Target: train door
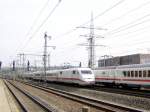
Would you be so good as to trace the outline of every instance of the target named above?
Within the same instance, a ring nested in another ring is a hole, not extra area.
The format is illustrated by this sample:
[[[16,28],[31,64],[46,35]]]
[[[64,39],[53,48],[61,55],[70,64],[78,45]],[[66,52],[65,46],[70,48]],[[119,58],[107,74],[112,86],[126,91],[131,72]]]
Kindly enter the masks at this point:
[[[112,72],[113,81],[112,79],[112,82],[114,84],[116,84],[117,72],[116,68],[115,70],[110,71]]]
[[[112,84],[115,83],[115,79],[114,81],[115,77],[115,70],[109,69],[111,70],[107,70],[105,74],[105,77],[109,78],[108,79],[108,83]]]
[[[58,76],[57,81],[61,82],[63,73],[63,71],[59,71],[59,72]]]
[[[117,69],[115,72],[115,76],[114,80],[115,78],[115,83],[116,85],[120,85],[123,81],[123,79],[124,75],[122,70]]]
[[[71,78],[73,83],[78,83],[77,71],[76,70],[72,70],[71,73]]]

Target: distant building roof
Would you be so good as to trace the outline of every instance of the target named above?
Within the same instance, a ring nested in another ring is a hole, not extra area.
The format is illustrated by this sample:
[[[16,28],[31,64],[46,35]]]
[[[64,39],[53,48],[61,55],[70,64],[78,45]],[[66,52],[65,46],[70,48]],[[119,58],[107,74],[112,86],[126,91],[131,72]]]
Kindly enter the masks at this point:
[[[111,57],[113,58],[102,59],[98,60],[98,67],[113,66],[127,65],[134,64],[141,64],[150,63],[150,54],[145,54],[137,53],[139,54],[135,54],[122,56]]]

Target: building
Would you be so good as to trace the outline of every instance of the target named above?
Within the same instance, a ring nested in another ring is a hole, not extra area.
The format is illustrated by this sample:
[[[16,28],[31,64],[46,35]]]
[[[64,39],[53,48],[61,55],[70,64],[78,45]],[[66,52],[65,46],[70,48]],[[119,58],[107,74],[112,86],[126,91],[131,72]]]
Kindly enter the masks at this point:
[[[150,63],[150,54],[134,54],[132,55],[120,56],[104,59],[102,59],[98,60],[98,67],[111,66],[127,65],[134,64],[141,64]]]

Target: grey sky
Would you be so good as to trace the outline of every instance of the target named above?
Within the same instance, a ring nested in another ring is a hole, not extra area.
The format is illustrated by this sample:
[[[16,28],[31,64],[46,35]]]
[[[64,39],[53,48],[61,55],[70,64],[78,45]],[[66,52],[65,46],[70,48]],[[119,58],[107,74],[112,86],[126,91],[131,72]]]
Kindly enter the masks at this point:
[[[17,59],[17,53],[27,53],[42,54],[43,52],[44,32],[46,31],[53,38],[47,43],[50,45],[55,45],[56,49],[54,50],[48,47],[48,52],[51,52],[51,65],[59,65],[65,62],[69,62],[73,64],[77,64],[80,61],[84,63],[85,67],[87,63],[88,53],[85,47],[77,46],[77,44],[83,43],[87,42],[85,37],[80,37],[79,35],[89,34],[89,30],[85,29],[78,29],[67,35],[62,35],[65,33],[90,20],[91,13],[93,10],[94,17],[100,14],[107,9],[115,4],[121,0],[62,0],[58,7],[52,15],[40,30],[28,41],[33,34],[37,28],[57,3],[57,0],[49,0],[49,1],[43,13],[41,14],[33,28],[29,33],[29,35],[27,35],[28,32],[40,11],[43,6],[48,0],[0,0],[0,53],[1,51],[0,59],[5,65],[9,65],[12,60]],[[106,31],[95,31],[95,34],[104,36],[104,39],[97,38],[96,41],[97,44],[103,44],[109,47],[96,47],[96,55],[97,59],[101,56],[106,54],[115,56],[120,55],[130,54],[137,53],[149,53],[150,47],[149,48],[150,40],[149,36],[150,26],[150,16],[147,15],[150,14],[150,0],[125,0],[114,8],[103,15],[98,17],[94,22],[95,27],[100,27],[109,29]],[[26,58],[31,60],[33,64],[35,59],[39,60],[42,58],[27,56]],[[89,27],[89,24],[84,25]],[[141,17],[145,17],[141,19]],[[131,23],[128,25],[126,24]]]

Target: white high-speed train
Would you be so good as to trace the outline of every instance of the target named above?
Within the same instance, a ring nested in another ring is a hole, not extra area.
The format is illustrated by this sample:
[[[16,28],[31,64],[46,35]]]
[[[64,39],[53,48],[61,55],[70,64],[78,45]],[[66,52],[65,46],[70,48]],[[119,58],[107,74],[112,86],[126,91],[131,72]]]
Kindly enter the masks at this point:
[[[44,76],[44,73],[42,71],[34,72],[32,76],[31,77],[32,79],[37,80],[44,80],[46,78],[47,81],[56,82],[72,83],[78,84],[81,85],[90,85],[95,83],[95,77],[93,71],[89,68],[69,68],[71,69],[55,70],[51,70],[46,72],[46,76]]]
[[[95,70],[94,71],[95,77],[95,81],[96,83],[100,83],[106,85],[118,85],[124,87],[134,87],[138,88],[145,87],[150,87],[150,64],[135,64],[133,65],[127,65],[112,67],[108,67],[102,68]]]

